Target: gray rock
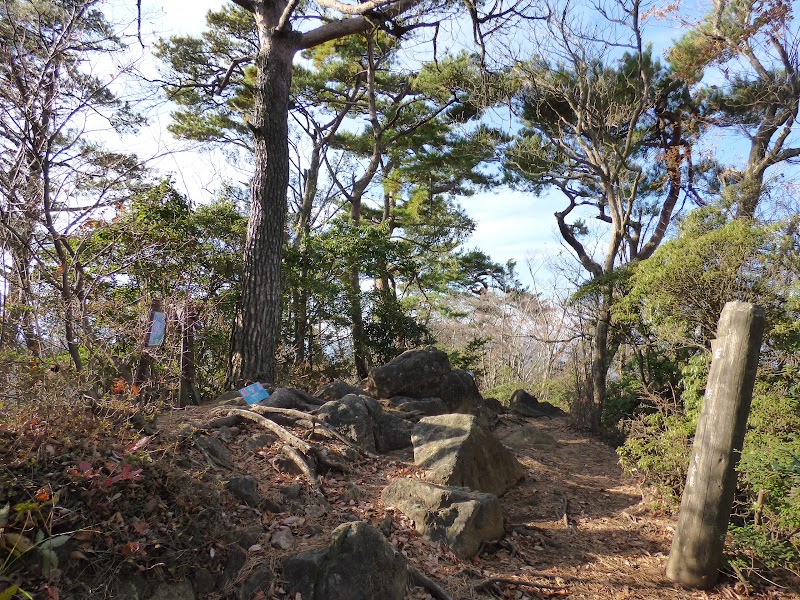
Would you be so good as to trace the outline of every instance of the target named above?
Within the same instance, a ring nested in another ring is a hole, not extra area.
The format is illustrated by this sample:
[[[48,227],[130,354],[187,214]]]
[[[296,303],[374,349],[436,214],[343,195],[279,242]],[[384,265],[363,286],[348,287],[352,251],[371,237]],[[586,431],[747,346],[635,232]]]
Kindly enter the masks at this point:
[[[150,598],[150,600],[194,600],[195,596],[190,582],[185,581],[174,583],[160,583]]]
[[[303,472],[297,464],[285,455],[279,454],[272,459],[271,463],[279,472],[287,474],[300,474]]]
[[[273,444],[277,440],[276,436],[266,433],[262,433],[253,436],[247,439],[243,442],[243,447],[249,451],[255,451]]]
[[[266,399],[257,404],[265,406],[275,408],[294,409],[308,412],[315,409],[323,403],[320,399],[302,390],[294,388],[278,388]]]
[[[152,584],[145,579],[142,575],[138,573],[121,576],[113,585],[113,598],[121,600],[144,600],[152,588]]]
[[[510,410],[518,414],[535,418],[542,417],[565,416],[564,411],[548,402],[539,402],[536,397],[528,393],[524,389],[519,389],[514,392],[509,402]]]
[[[423,418],[414,427],[412,433],[415,463],[428,470],[424,477],[430,481],[447,486],[464,487],[501,496],[525,475],[524,469],[510,451],[503,446],[492,433],[480,426],[473,415],[451,414]]]
[[[236,498],[240,501],[252,507],[258,507],[261,502],[261,498],[258,489],[257,481],[251,476],[238,476],[232,478],[226,482],[224,487]]]
[[[347,395],[364,395],[366,394],[365,390],[342,381],[338,380],[335,380],[321,387],[314,395],[327,402],[338,400]]]
[[[201,450],[208,460],[215,465],[228,469],[232,469],[232,456],[229,450],[218,440],[212,437],[204,435],[199,435],[194,438],[194,443],[197,448]]]
[[[194,573],[193,581],[195,593],[202,596],[209,594],[216,590],[217,582],[217,578],[207,569],[201,567],[195,570]]]
[[[495,413],[499,415],[504,414],[508,412],[507,408],[498,400],[490,397],[491,398],[483,398],[483,406]]]
[[[554,437],[548,433],[528,425],[524,425],[519,429],[504,437],[503,444],[514,449],[519,449],[532,448],[544,451],[551,451],[555,450],[557,443]]]
[[[449,360],[446,353],[431,346],[424,349],[406,351],[383,366],[372,369],[369,374],[367,391],[371,395],[378,398],[391,398],[397,396],[406,396],[414,398],[420,398],[439,397],[441,379],[451,371]]]
[[[448,408],[440,398],[429,398],[415,399],[404,396],[399,396],[388,399],[390,403],[399,410],[419,413],[425,416],[433,416],[448,413]]]
[[[294,545],[294,535],[289,527],[280,527],[273,531],[272,534],[270,544],[273,547],[280,550],[287,550]]]
[[[284,560],[283,571],[287,590],[292,597],[299,593],[304,600],[401,600],[405,597],[409,579],[405,559],[392,548],[381,533],[366,523],[360,521],[339,526],[332,532],[332,541],[329,547],[320,551],[304,553]]]
[[[411,447],[411,432],[413,425],[408,421],[390,412],[385,411],[377,401],[372,400],[366,404],[373,421],[373,432],[376,450],[383,453]]]
[[[415,479],[407,478],[396,480],[384,489],[382,497],[385,504],[396,507],[413,520],[418,531],[427,539],[448,545],[456,556],[463,559],[471,557],[477,554],[483,542],[501,538],[504,534],[504,523],[502,509],[496,496],[460,488],[440,486]]]
[[[337,499],[340,502],[349,503],[352,499],[353,501],[357,500],[363,496],[363,492],[359,486],[351,482],[349,482],[346,489],[341,493]]]
[[[255,525],[244,529],[239,529],[227,532],[223,535],[223,539],[226,543],[239,545],[242,549],[247,549],[256,544],[264,531],[263,525]]]
[[[325,403],[317,412],[318,416],[341,433],[354,441],[357,445],[366,450],[372,452],[376,451],[373,420],[363,396],[347,395],[339,400]]]
[[[230,546],[227,560],[221,576],[221,587],[223,587],[236,578],[239,572],[245,564],[247,560],[247,552],[239,546],[234,544]]]
[[[238,591],[237,595],[239,600],[250,600],[260,591],[265,592],[265,596],[274,577],[272,570],[268,566],[259,565],[250,573],[245,582]]]
[[[303,488],[302,484],[295,482],[288,485],[281,490],[281,492],[286,501],[289,502],[293,500],[298,500],[302,494]]]
[[[482,398],[472,375],[468,372],[463,370],[453,370],[442,378],[440,382],[439,396],[448,408],[449,412],[467,414],[471,414],[474,404],[482,399]]]

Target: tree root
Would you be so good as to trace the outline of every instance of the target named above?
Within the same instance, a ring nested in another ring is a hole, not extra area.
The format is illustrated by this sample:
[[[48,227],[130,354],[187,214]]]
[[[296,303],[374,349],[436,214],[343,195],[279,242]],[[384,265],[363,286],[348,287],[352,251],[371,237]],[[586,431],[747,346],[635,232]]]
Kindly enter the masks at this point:
[[[409,564],[408,569],[412,580],[415,585],[424,589],[436,600],[453,600],[437,583],[414,566]]]

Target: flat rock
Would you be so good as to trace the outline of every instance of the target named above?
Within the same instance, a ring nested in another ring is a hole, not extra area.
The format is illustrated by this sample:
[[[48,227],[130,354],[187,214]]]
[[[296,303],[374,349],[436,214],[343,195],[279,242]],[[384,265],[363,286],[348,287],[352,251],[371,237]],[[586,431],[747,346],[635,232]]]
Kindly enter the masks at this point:
[[[360,521],[341,525],[332,532],[331,543],[328,547],[318,551],[308,552],[284,559],[283,575],[287,582],[286,587],[290,597],[299,596],[304,600],[401,600],[405,598],[409,579],[405,558],[395,551],[380,532],[365,522]]]
[[[440,486],[415,479],[407,478],[395,480],[383,490],[382,497],[384,503],[399,509],[415,522],[416,529],[427,539],[448,545],[456,556],[463,559],[471,557],[477,554],[483,542],[501,538],[504,534],[504,521],[501,507],[498,498],[491,494],[476,492],[462,488]]]
[[[324,401],[302,390],[295,388],[278,388],[267,398],[259,402],[260,405],[274,408],[293,409],[307,412],[315,409],[321,405]]]
[[[278,527],[272,534],[270,541],[270,545],[275,548],[281,550],[287,550],[293,546],[295,542],[294,535],[289,527]]]
[[[405,396],[397,396],[389,399],[389,402],[398,410],[419,413],[425,416],[433,416],[443,414],[449,412],[447,407],[440,398],[426,398],[416,399]]]
[[[446,486],[463,487],[500,496],[525,476],[525,471],[510,451],[504,447],[492,433],[480,425],[473,415],[449,414],[420,419],[412,431],[415,463],[426,469],[425,478],[429,481]]]
[[[523,425],[522,427],[503,438],[503,444],[511,448],[517,449],[532,448],[544,451],[554,451],[557,445],[556,439],[548,433],[529,425]]]

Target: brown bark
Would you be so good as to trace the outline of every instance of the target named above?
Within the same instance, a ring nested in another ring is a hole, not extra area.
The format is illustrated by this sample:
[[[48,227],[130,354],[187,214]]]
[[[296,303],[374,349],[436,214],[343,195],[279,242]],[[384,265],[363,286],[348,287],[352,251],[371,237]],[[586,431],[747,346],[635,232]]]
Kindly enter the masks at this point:
[[[280,324],[281,290],[281,264],[287,213],[286,193],[289,182],[288,115],[293,56],[296,50],[296,36],[291,32],[274,32],[286,2],[266,3],[261,2],[256,5],[256,18],[261,46],[256,60],[257,70],[254,113],[250,126],[253,134],[256,170],[251,183],[251,209],[245,246],[241,296],[232,337],[228,377],[228,386],[235,387],[254,381],[273,382],[275,378],[275,360]]]

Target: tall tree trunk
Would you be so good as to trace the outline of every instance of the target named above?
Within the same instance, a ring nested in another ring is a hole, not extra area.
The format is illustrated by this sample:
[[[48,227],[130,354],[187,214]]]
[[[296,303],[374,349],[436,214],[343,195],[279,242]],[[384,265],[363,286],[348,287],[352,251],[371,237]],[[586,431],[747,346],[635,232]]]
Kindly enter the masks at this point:
[[[350,256],[348,270],[349,296],[351,323],[351,332],[353,343],[353,358],[357,374],[362,379],[368,376],[368,367],[367,350],[361,301],[360,273],[357,256]],[[360,208],[361,204],[360,197],[352,199],[351,220],[356,234],[360,223]]]
[[[608,366],[610,361],[608,337],[611,317],[610,312],[610,292],[603,292],[597,320],[595,326],[591,367],[592,387],[592,409],[591,414],[587,416],[591,419],[589,426],[594,431],[600,431],[601,420],[604,404],[607,386]]]
[[[248,229],[245,245],[241,295],[232,336],[228,376],[228,386],[235,387],[250,381],[275,382],[275,358],[280,327],[281,287],[281,266],[287,214],[286,193],[289,181],[288,117],[293,55],[296,49],[292,32],[274,32],[285,2],[259,3],[259,10],[255,15],[260,37],[260,49],[256,60],[257,70],[254,113],[250,126],[254,137],[255,172],[251,185],[251,202]]]

